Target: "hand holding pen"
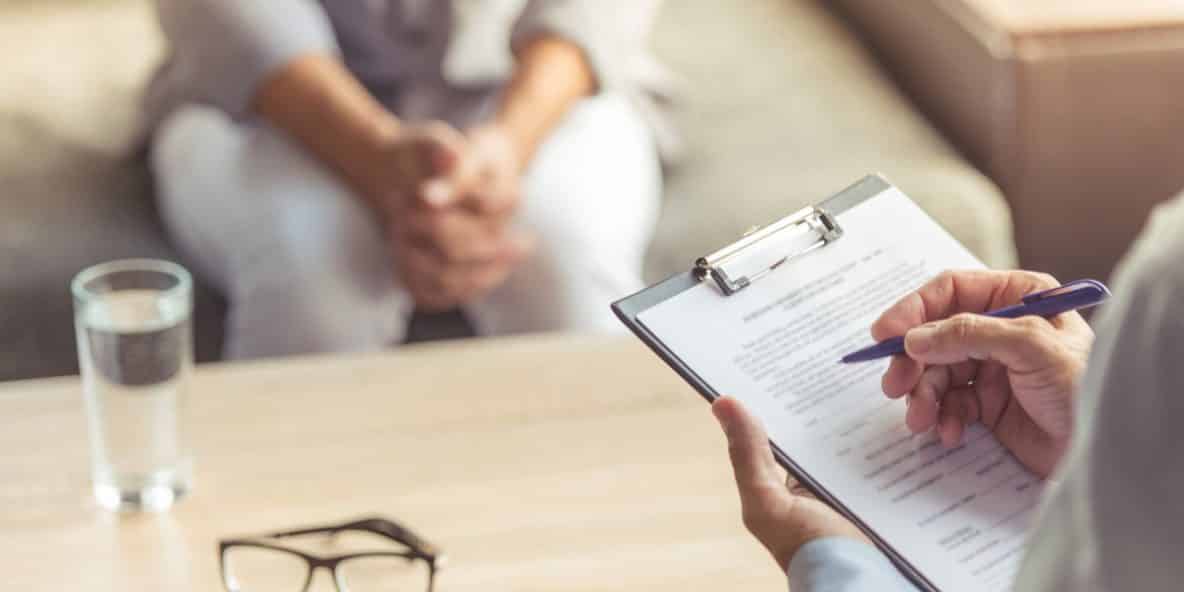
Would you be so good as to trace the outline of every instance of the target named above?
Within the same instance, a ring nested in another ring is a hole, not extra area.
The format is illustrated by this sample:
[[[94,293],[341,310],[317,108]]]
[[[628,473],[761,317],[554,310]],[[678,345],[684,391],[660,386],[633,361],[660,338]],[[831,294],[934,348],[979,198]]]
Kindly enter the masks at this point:
[[[1087,289],[1070,298],[1049,298],[1065,293],[1053,277],[1027,271],[948,271],[901,299],[878,319],[872,327],[872,337],[880,342],[899,337],[903,355],[895,356],[883,378],[883,391],[891,398],[907,397],[906,423],[914,433],[936,428],[944,445],[953,446],[961,442],[966,426],[981,421],[1026,467],[1045,477],[1053,470],[1067,447],[1073,424],[1073,400],[1093,339],[1093,332],[1073,306],[1056,315],[1056,308],[1088,295],[1098,298],[1098,282],[1066,284],[1067,292]]]

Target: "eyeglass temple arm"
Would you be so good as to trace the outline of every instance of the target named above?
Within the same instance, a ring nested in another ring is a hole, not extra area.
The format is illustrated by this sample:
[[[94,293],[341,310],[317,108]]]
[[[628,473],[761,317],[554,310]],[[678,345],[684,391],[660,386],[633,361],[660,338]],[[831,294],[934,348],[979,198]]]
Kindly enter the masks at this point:
[[[408,529],[391,520],[379,517],[370,517],[338,525],[314,527],[272,533],[266,536],[280,538],[325,533],[335,534],[339,532],[352,530],[368,532],[392,539],[409,547],[431,558],[435,558],[438,553],[437,548]]]

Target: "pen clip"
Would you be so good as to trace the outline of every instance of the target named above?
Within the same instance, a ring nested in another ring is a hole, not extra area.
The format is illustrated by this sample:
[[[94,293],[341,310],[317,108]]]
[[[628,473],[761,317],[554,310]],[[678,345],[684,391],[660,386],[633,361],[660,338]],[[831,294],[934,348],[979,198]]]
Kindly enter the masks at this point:
[[[1023,304],[1030,305],[1053,298],[1069,298],[1080,299],[1084,302],[1099,303],[1109,297],[1110,293],[1106,286],[1097,280],[1083,279],[1069,282],[1055,288],[1027,295],[1022,298]]]

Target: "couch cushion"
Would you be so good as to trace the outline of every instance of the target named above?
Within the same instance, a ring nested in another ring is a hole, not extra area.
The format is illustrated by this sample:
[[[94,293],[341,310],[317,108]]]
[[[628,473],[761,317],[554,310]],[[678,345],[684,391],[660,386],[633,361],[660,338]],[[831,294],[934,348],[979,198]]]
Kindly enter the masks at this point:
[[[964,161],[901,94],[845,24],[814,0],[746,0],[738,3],[713,0],[679,0],[666,3],[654,41],[660,57],[686,80],[686,98],[677,118],[688,142],[687,158],[668,182],[668,198],[648,267],[651,280],[688,268],[694,258],[724,244],[749,227],[765,223],[829,195],[870,172],[882,172],[990,265],[1005,266],[1015,264],[1009,213],[996,187]]]
[[[0,81],[0,170],[0,351],[5,352],[0,368],[0,380],[67,373],[76,370],[68,280],[83,267],[102,261],[126,257],[156,257],[177,260],[158,223],[151,197],[149,177],[142,162],[128,150],[137,129],[136,96],[160,49],[146,2],[9,2],[0,7],[0,49],[6,56]],[[220,341],[220,302],[209,290],[199,289],[196,314],[198,359],[216,358]]]

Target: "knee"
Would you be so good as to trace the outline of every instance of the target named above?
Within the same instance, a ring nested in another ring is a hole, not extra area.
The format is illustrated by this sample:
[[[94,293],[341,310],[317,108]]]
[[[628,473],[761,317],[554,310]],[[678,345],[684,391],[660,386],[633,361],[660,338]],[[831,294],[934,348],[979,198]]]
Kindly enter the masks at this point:
[[[542,248],[518,268],[504,286],[498,289],[479,310],[476,320],[483,332],[497,334],[562,331],[595,332],[615,331],[621,329],[612,316],[609,305],[614,301],[642,288],[640,261],[614,256],[609,252],[573,252],[568,244],[564,250]]]
[[[368,236],[365,227],[355,228],[324,212],[300,212],[295,208],[258,225],[248,238],[239,241],[230,258],[228,297],[231,309],[230,339],[252,345],[240,354],[250,356],[365,351],[382,348],[401,337],[403,312],[401,292],[395,283],[394,272],[377,238]]]
[[[173,178],[177,175],[191,175],[200,174],[201,164],[215,154],[226,151],[226,141],[235,136],[234,125],[225,114],[214,108],[197,105],[187,105],[179,108],[164,119],[157,128],[152,138],[149,159],[152,168],[159,178],[166,179]],[[214,146],[222,146],[218,151],[210,150]]]
[[[231,357],[242,359],[288,355],[366,351],[382,349],[400,339],[403,323],[401,310],[388,294],[367,294],[346,278],[327,276],[310,277],[288,271],[284,273],[273,273],[239,285],[232,293],[227,349]]]
[[[600,290],[626,290],[635,288],[641,277],[644,258],[656,225],[656,212],[645,202],[651,197],[638,194],[638,199],[631,204],[621,204],[617,207],[597,207],[592,196],[587,196],[584,203],[542,213],[536,212],[523,223],[535,240],[535,252],[523,265],[536,280],[550,286],[553,293],[561,283],[579,290],[591,285]]]
[[[549,138],[536,155],[524,180],[524,199],[518,214],[519,223],[533,232],[544,251],[640,260],[656,225],[662,193],[662,177],[657,153],[646,127],[623,100],[605,98],[597,102],[589,101]]]

